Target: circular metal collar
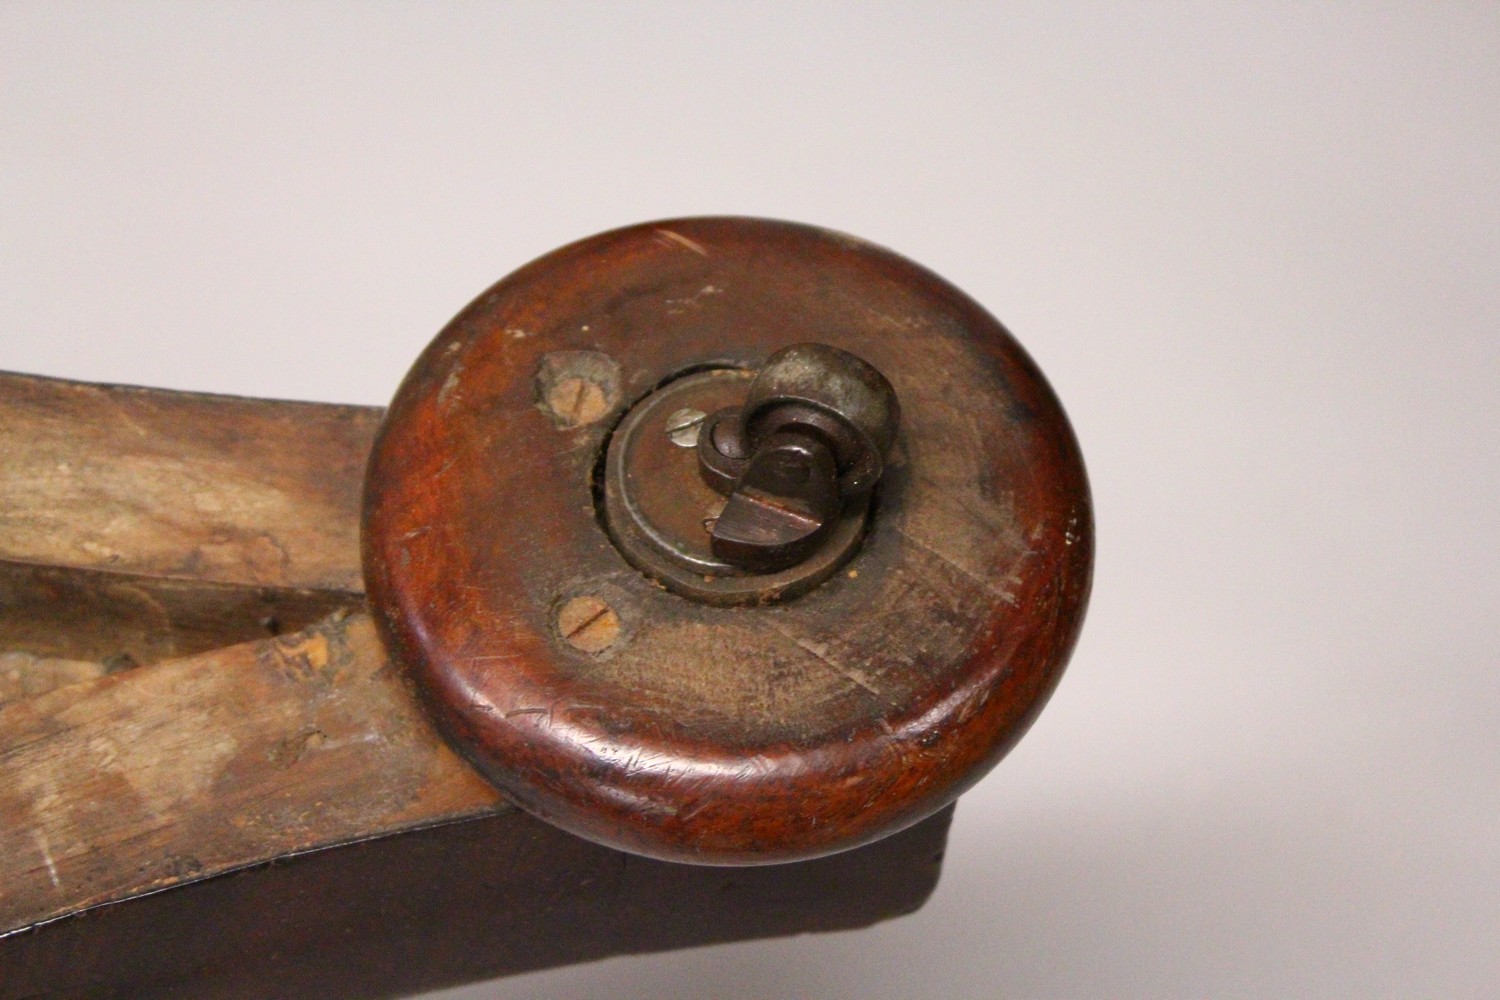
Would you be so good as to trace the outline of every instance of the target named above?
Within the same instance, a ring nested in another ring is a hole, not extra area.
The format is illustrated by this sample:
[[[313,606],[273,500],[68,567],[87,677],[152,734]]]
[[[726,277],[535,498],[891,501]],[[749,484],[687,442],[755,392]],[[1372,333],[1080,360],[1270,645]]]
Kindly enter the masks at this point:
[[[753,374],[739,369],[711,369],[675,379],[634,406],[609,439],[604,476],[604,515],[609,533],[628,561],[673,592],[717,605],[762,604],[797,597],[828,579],[849,557],[861,538],[868,508],[864,503],[851,506],[811,557],[791,568],[775,573],[752,575],[712,555],[707,526],[724,507],[725,497],[704,483],[697,458],[698,434],[685,435],[670,419],[681,414],[698,414],[697,419],[743,402]]]

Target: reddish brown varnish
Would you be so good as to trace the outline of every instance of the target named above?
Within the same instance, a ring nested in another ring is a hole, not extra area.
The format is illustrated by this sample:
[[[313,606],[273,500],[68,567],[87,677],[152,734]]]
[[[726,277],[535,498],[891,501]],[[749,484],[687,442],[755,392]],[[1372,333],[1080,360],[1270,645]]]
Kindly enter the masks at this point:
[[[365,498],[364,552],[367,589],[383,633],[453,744],[520,805],[573,832],[635,853],[706,864],[762,863],[827,854],[887,835],[933,813],[984,774],[1022,735],[1056,684],[1080,628],[1092,570],[1092,518],[1081,455],[1060,405],[1036,367],[995,318],[939,277],[890,252],[842,235],[787,223],[718,217],[649,224],[605,234],[554,252],[497,284],[461,313],[424,353],[397,394],[372,453]],[[804,341],[824,342],[867,358],[893,382],[904,417],[867,539],[841,573],[812,593],[780,605],[732,609],[707,607],[667,592],[628,565],[607,538],[595,494],[599,459],[611,428],[630,405],[673,376],[715,365],[755,365],[781,346]],[[580,651],[555,629],[558,608],[580,595],[604,600],[618,616],[619,632],[603,651]]]
[[[951,809],[877,845],[806,863],[749,870],[690,867],[623,855],[539,822],[507,804],[430,728],[364,614],[358,541],[360,482],[381,410],[91,385],[0,373],[0,733],[0,1000],[94,997],[308,997],[370,1000],[626,952],[862,926],[916,909],[934,887]]]

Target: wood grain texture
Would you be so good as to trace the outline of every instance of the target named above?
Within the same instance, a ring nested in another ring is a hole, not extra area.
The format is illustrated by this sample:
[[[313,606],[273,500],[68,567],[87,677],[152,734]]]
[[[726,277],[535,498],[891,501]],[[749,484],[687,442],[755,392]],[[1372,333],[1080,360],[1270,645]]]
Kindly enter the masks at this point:
[[[1092,568],[1092,512],[1079,449],[1056,397],[1018,343],[978,305],[930,272],[859,240],[806,227],[746,219],[696,219],[634,227],[582,241],[535,262],[485,292],[430,345],[398,393],[371,457],[364,538],[367,585],[377,620],[454,744],[525,808],[578,834],[655,857],[709,863],[760,863],[821,855],[885,836],[940,808],[985,773],[1024,732],[1057,682],[1081,624]],[[667,593],[620,558],[599,520],[597,466],[612,427],[632,403],[681,372],[758,364],[777,349],[802,340],[829,343],[871,361],[894,385],[905,415],[867,540],[842,573],[809,595],[775,607],[713,609]],[[607,603],[613,614],[608,645],[564,642],[556,616],[580,596]],[[571,399],[595,399],[585,419],[558,419],[559,368],[583,357],[608,380],[577,367]]]
[[[68,683],[301,629],[337,611],[363,609],[361,596],[344,591],[257,587],[0,561],[0,705],[19,696],[38,694]]]
[[[312,997],[335,1000],[390,997],[601,957],[766,936],[846,929],[909,913],[924,902],[936,885],[950,816],[942,814],[902,835],[835,857],[744,872],[662,863],[621,853],[570,835],[501,802],[490,785],[454,756],[427,723],[380,651],[367,617],[337,617],[299,634],[146,667],[21,701],[0,713],[0,999]]]
[[[370,444],[381,417],[380,409],[251,399],[81,383],[0,372],[0,560],[239,585],[363,592],[358,560],[359,486]]]
[[[94,676],[299,629],[335,611],[362,609],[363,580],[358,560],[359,485],[371,440],[383,411],[373,408],[331,406],[81,383],[0,372],[0,607],[0,703]]]
[[[12,451],[0,478],[0,997],[382,997],[611,954],[757,936],[859,926],[915,909],[934,886],[948,817],[865,851],[790,869],[768,868],[747,879],[631,858],[546,826],[507,804],[431,728],[361,612],[356,507],[363,452],[380,411],[84,385],[0,375],[0,444]]]
[[[307,850],[502,808],[497,793],[454,756],[423,718],[385,655],[366,615],[336,616],[298,633],[159,663],[13,702],[0,712],[0,931],[25,926],[88,907]]]

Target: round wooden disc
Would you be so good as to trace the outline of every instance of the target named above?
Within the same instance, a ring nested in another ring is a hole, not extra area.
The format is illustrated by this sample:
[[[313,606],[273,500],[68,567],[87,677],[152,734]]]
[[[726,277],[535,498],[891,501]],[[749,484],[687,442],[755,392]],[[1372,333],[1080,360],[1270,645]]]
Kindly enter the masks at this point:
[[[1081,624],[1092,567],[1092,513],[1079,449],[1059,404],[1035,366],[997,321],[939,277],[885,250],[837,233],[762,219],[702,218],[642,225],[593,237],[540,259],[497,284],[456,317],[421,357],[395,397],[371,459],[366,489],[364,547],[368,595],[386,639],[452,743],[517,803],[561,827],[622,849],[679,861],[728,864],[785,861],[850,848],[912,824],[947,803],[986,772],[1023,733],[1056,684]],[[778,348],[803,341],[825,342],[870,360],[895,386],[904,417],[862,546],[831,580],[791,602],[763,607],[716,608],[666,591],[623,559],[601,522],[600,463],[612,429],[630,406],[676,376],[711,367],[756,366]]]

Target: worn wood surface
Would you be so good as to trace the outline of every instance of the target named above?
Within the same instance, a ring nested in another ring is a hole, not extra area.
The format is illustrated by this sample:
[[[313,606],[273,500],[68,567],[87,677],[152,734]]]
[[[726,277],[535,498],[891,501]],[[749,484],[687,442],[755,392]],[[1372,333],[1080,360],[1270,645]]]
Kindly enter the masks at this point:
[[[41,693],[64,684],[298,630],[340,610],[360,610],[364,605],[359,595],[343,591],[257,587],[0,561],[0,705],[17,697]]]
[[[335,616],[302,632],[168,661],[13,702],[0,710],[0,882],[0,929],[13,928],[173,884],[312,849],[500,808],[498,794],[455,756],[426,722],[384,654],[366,615]]]
[[[361,480],[370,444],[383,412],[376,408],[285,402],[90,384],[0,372],[0,560],[156,577],[265,587],[363,592],[357,558]]]
[[[360,479],[382,410],[95,385],[0,372],[0,654],[0,703],[132,667],[302,628],[335,610],[362,608],[363,579],[357,560]]]
[[[748,877],[643,861],[580,840],[508,806],[430,728],[364,615],[357,547],[358,483],[379,411],[94,386],[2,374],[0,381],[0,673],[0,997],[380,997],[611,954],[763,935],[858,926],[918,907],[936,880],[946,815],[904,837],[812,865],[765,868]]]
[[[417,713],[364,618],[358,548],[359,484],[381,410],[180,393],[3,374],[0,379],[0,693],[0,929],[15,928],[87,907],[298,851],[495,808],[495,795],[450,753]]]
[[[529,265],[485,292],[430,345],[398,393],[372,455],[364,539],[371,608],[457,746],[523,806],[583,836],[666,859],[724,864],[815,856],[887,835],[940,808],[984,774],[1022,735],[1055,686],[1080,628],[1092,572],[1092,510],[1078,446],[1056,397],[1023,350],[990,314],[932,273],[868,243],[804,226],[748,219],[691,219],[623,229],[574,244]],[[671,594],[623,560],[601,523],[599,461],[611,429],[629,405],[683,372],[762,363],[774,350],[805,340],[827,343],[872,362],[895,386],[904,419],[863,545],[836,576],[807,595],[776,606],[719,609]]]

